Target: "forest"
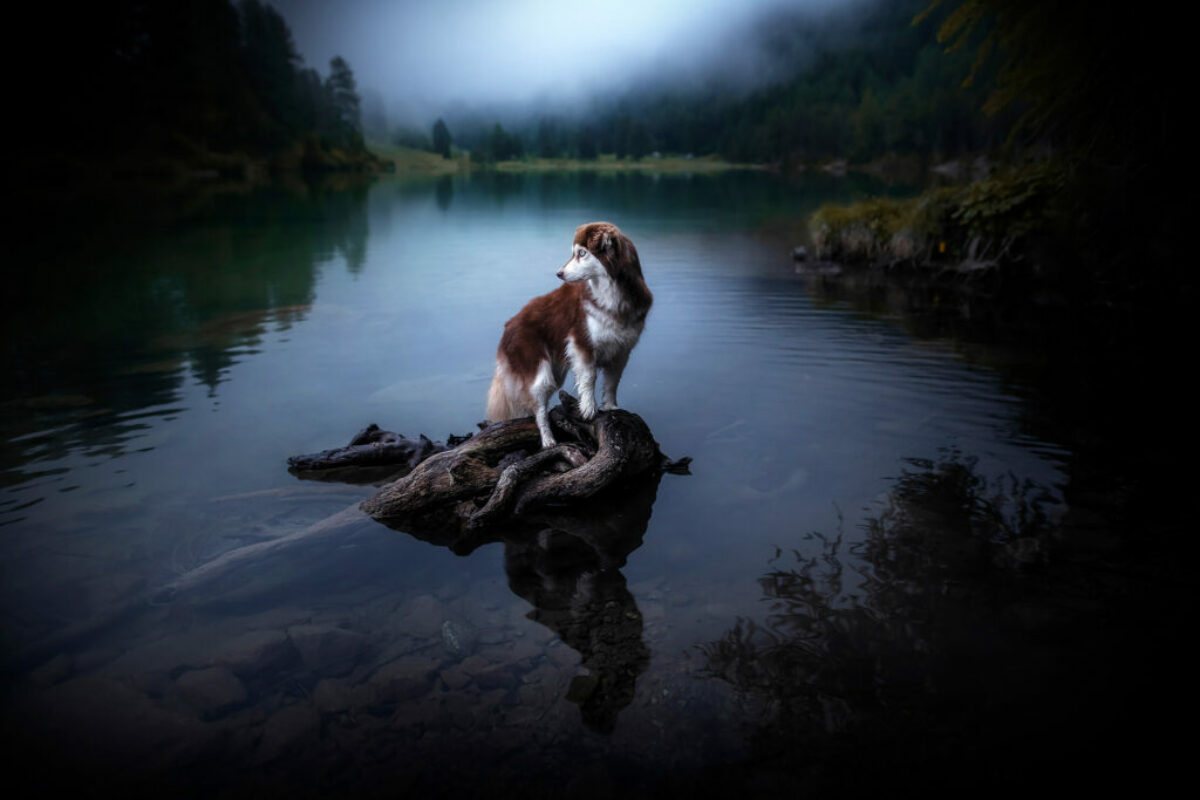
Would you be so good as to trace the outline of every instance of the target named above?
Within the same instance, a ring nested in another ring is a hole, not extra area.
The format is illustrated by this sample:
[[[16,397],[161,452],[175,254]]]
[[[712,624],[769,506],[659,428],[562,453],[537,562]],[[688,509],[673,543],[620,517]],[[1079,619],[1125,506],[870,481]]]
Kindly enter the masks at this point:
[[[414,146],[448,155],[451,143],[478,163],[527,158],[641,158],[654,153],[720,157],[728,161],[792,168],[837,158],[863,164],[889,154],[944,159],[964,154],[1030,148],[1147,155],[1178,142],[1169,120],[1177,103],[1174,66],[1180,55],[1150,20],[1099,15],[1077,0],[1056,3],[916,0],[836,6],[821,11],[780,6],[758,21],[751,45],[772,68],[770,77],[745,85],[723,75],[720,62],[689,80],[647,73],[624,90],[604,90],[573,112],[471,108],[448,99],[439,120],[366,121],[350,53],[332,59],[325,76],[303,61],[284,16],[264,0],[188,0],[172,3],[118,0],[72,12],[71,25],[55,27],[54,45],[42,57],[58,77],[17,82],[18,99],[36,125],[35,149],[43,154],[121,157],[156,154],[196,160],[234,154],[332,163],[333,153],[366,157],[366,141]]]
[[[568,114],[533,104],[522,110],[447,104],[438,119],[388,121],[365,104],[351,66],[354,54],[332,58],[325,75],[303,61],[284,16],[264,0],[189,0],[173,3],[122,0],[73,12],[72,25],[59,27],[49,55],[62,79],[17,82],[18,103],[36,127],[31,158],[17,160],[17,178],[143,177],[248,177],[285,172],[374,171],[395,165],[372,154],[370,145],[417,147],[479,167],[541,159],[638,161],[655,154],[760,165],[790,173],[832,162],[863,166],[898,161],[923,165],[982,156],[1011,172],[968,198],[951,198],[931,224],[912,208],[888,211],[901,227],[869,221],[884,239],[867,249],[896,256],[924,246],[963,259],[983,228],[1012,227],[1035,232],[1021,247],[1051,246],[1077,260],[1164,258],[1182,222],[1177,202],[1145,203],[1145,196],[1162,197],[1164,171],[1186,157],[1179,123],[1181,33],[1147,16],[1100,15],[1083,1],[907,0],[828,7],[776,7],[759,20],[750,46],[772,66],[771,75],[748,84],[723,74],[719,57],[696,77],[648,74],[623,89],[602,91]],[[925,226],[925,233],[892,249],[892,239]],[[958,225],[948,250],[945,229]],[[1036,161],[1035,173],[1019,172]]]
[[[510,128],[469,110],[447,120],[459,144],[482,162],[529,156],[591,159],[604,152],[637,160],[654,152],[669,154],[717,155],[732,162],[795,166],[833,158],[865,162],[889,153],[942,157],[999,146],[1005,139],[1008,117],[991,118],[979,113],[985,89],[961,86],[974,56],[964,50],[947,54],[937,38],[937,23],[911,24],[929,0],[904,0],[893,3],[876,3],[854,13],[777,10],[756,26],[754,47],[778,67],[775,79],[749,90],[722,78],[720,65],[713,65],[701,81],[678,87],[662,76],[649,75],[630,90],[598,98],[583,118],[541,113],[505,121]],[[406,144],[416,143],[411,131],[400,133]]]
[[[36,175],[86,175],[99,169],[130,177],[176,177],[181,171],[243,178],[250,169],[302,169],[306,171],[377,168],[379,164],[363,143],[359,94],[351,65],[341,56],[331,59],[326,76],[302,62],[285,19],[271,5],[255,0],[191,0],[170,3],[118,0],[74,9],[70,26],[52,26],[58,32],[46,61],[52,61],[61,80],[17,87],[23,107],[31,109],[39,131],[32,147],[39,157],[26,165]]]

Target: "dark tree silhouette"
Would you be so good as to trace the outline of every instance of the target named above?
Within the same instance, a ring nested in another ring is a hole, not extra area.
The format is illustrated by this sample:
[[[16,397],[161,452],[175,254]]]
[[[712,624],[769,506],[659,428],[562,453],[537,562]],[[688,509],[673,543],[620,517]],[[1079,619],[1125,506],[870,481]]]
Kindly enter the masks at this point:
[[[543,118],[539,121],[537,133],[537,154],[544,158],[552,158],[557,156],[560,152],[557,127],[554,121],[548,118]]]
[[[300,109],[297,75],[302,60],[297,51],[291,33],[283,19],[275,9],[256,0],[243,0],[240,6],[242,25],[242,57],[252,89],[270,118],[267,144],[280,145],[292,138],[304,115]]]
[[[579,131],[578,146],[578,157],[583,160],[595,160],[598,155],[598,147],[595,133],[591,127],[585,127]]]
[[[443,119],[439,118],[434,124],[432,130],[432,145],[433,151],[440,154],[445,158],[450,158],[452,138],[449,130]]]
[[[66,31],[50,53],[63,80],[54,93],[19,90],[16,101],[40,127],[33,145],[39,156],[29,160],[30,176],[58,161],[83,156],[90,167],[111,169],[115,174],[165,174],[175,169],[238,172],[248,167],[247,158],[268,160],[270,166],[358,167],[370,159],[330,159],[328,150],[335,146],[363,156],[359,101],[350,67],[344,59],[335,59],[328,82],[303,63],[285,19],[263,0],[179,0],[169,3],[147,3],[142,0],[114,0],[100,8],[82,7],[71,11],[70,25],[47,22],[42,28]]]
[[[361,103],[353,73],[348,63],[339,55],[330,60],[330,74],[326,82],[326,87],[333,113],[333,128],[331,132],[334,141],[338,146],[358,149],[362,147],[361,121]]]

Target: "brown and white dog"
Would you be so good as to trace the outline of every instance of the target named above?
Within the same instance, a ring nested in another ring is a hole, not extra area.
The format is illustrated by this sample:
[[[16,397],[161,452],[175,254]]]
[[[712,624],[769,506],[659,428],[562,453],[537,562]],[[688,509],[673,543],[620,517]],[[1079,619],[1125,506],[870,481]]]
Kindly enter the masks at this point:
[[[556,444],[548,420],[548,403],[570,369],[575,373],[581,413],[589,421],[597,412],[594,389],[598,369],[604,380],[602,410],[617,408],[617,388],[631,351],[638,341],[654,297],[644,282],[636,247],[615,225],[605,222],[592,222],[576,229],[570,260],[556,274],[566,283],[552,292],[529,301],[520,312],[506,323],[497,351],[495,375],[488,394],[487,415],[492,422],[534,414],[544,448]]]

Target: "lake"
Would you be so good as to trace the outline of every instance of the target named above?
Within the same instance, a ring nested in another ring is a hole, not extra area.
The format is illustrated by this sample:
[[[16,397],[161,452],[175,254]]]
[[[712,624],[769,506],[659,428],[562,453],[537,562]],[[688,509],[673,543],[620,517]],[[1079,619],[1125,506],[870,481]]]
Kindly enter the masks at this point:
[[[1176,684],[1156,656],[1182,617],[1186,584],[1171,545],[1174,528],[1157,452],[1170,426],[1131,401],[1155,378],[1112,310],[1063,315],[1051,303],[879,274],[798,269],[790,254],[815,206],[892,190],[867,178],[732,172],[715,175],[483,174],[427,180],[339,181],[155,198],[95,198],[86,213],[24,231],[6,300],[0,548],[6,735],[40,781],[201,796],[258,792],[457,795],[724,792],[787,797],[902,786],[940,788],[1131,778],[1141,770],[1129,751],[1161,737],[1154,718]],[[553,289],[577,224],[612,220],[636,243],[655,303],[621,385],[621,406],[642,416],[667,456],[692,458],[691,475],[669,475],[534,533],[458,547],[434,533],[391,530],[351,510],[377,488],[289,475],[286,457],[341,446],[368,423],[437,440],[477,430],[502,326],[528,299]],[[287,543],[176,594],[159,590],[223,555],[276,540]],[[304,535],[336,513],[345,522],[331,535]]]

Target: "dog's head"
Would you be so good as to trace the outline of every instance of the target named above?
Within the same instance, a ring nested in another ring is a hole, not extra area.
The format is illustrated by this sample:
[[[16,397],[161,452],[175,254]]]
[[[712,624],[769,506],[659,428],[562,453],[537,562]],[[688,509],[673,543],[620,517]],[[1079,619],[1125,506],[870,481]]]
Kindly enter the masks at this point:
[[[606,275],[613,280],[622,281],[633,279],[642,280],[640,263],[636,249],[631,241],[615,225],[605,222],[593,222],[578,227],[575,234],[571,257],[556,274],[560,279],[572,283],[600,277]]]

